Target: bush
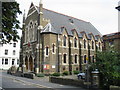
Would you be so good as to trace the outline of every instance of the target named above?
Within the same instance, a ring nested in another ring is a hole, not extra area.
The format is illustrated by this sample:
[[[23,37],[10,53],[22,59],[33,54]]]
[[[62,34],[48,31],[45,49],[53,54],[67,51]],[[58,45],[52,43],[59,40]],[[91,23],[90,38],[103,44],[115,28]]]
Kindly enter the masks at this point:
[[[44,77],[45,75],[41,73],[39,73],[35,76],[40,77]]]
[[[73,71],[74,74],[79,74],[79,71]]]
[[[60,73],[53,73],[52,76],[60,76]]]
[[[14,66],[12,66],[8,69],[7,73],[10,74],[15,74],[17,70],[18,69]]]
[[[64,71],[63,74],[64,75],[68,75],[68,71]]]

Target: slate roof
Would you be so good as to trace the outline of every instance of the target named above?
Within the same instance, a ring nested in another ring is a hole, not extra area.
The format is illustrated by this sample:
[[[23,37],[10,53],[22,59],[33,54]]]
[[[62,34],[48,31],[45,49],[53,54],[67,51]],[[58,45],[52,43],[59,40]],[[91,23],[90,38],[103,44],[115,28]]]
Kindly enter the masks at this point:
[[[89,38],[88,34],[91,33],[95,36],[98,35],[102,36],[102,34],[89,22],[84,21],[73,17],[62,14],[54,11],[43,8],[43,17],[46,19],[50,19],[50,23],[52,27],[51,31],[49,30],[45,30],[43,31],[44,33],[47,32],[45,33],[49,32],[58,34],[62,34],[62,32],[61,28],[64,27],[65,27],[68,33],[68,35],[73,36],[72,30],[75,29],[77,32],[80,38],[81,37],[83,36],[82,33],[79,33],[84,31],[86,34],[88,38]],[[38,9],[38,8],[36,5],[37,9]]]

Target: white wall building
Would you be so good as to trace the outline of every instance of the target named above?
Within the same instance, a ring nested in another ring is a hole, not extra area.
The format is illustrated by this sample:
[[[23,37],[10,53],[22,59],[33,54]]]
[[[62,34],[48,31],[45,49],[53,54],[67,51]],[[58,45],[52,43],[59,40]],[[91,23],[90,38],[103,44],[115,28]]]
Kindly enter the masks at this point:
[[[118,11],[118,32],[120,32],[120,2],[119,0],[118,5],[116,8]]]
[[[10,68],[11,66],[15,66],[18,67],[19,65],[19,59],[20,45],[20,41],[16,42],[12,42],[9,44],[0,44],[0,69],[2,69],[6,70]]]

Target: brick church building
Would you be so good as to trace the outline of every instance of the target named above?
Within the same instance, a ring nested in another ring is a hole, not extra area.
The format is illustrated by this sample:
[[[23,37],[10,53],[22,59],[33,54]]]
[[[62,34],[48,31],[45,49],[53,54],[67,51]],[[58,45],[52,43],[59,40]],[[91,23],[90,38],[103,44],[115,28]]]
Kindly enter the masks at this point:
[[[79,71],[83,71],[86,69],[86,65],[89,63],[93,63],[97,60],[95,58],[97,50],[102,51],[102,45],[101,34],[91,23],[66,15],[50,10],[43,8],[43,4],[40,2],[39,6],[35,6],[32,2],[31,4],[28,12],[27,17],[23,16],[23,25],[21,43],[20,62],[21,62],[20,67],[22,67],[22,71],[25,72],[33,72],[37,73],[41,72],[47,74],[53,73],[55,72],[59,72],[61,73],[65,71],[72,72],[76,70]]]

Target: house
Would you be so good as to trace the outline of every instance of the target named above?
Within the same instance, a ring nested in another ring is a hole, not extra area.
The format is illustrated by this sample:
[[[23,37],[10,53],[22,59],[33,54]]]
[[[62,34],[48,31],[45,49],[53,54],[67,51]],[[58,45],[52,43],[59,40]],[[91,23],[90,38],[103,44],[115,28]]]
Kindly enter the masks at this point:
[[[96,54],[96,50],[102,51],[102,43],[101,34],[91,23],[66,15],[50,10],[43,8],[43,5],[40,1],[39,7],[34,5],[35,4],[31,3],[27,16],[28,17],[23,16],[23,28],[22,33],[21,44],[20,63],[21,61],[20,68],[21,66],[23,72],[33,72],[37,73],[42,72],[40,73],[50,74],[55,72],[59,72],[61,73],[65,71],[67,71],[71,73],[74,71],[83,71],[86,69],[86,65],[92,62],[93,64],[96,60],[95,61]]]
[[[20,41],[16,42],[11,41],[10,43],[4,44],[0,43],[0,69],[8,70],[11,66],[15,66],[18,67],[19,65],[19,61],[20,63],[19,59],[20,45]]]

